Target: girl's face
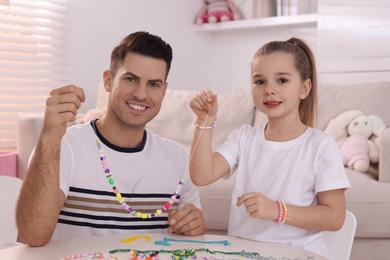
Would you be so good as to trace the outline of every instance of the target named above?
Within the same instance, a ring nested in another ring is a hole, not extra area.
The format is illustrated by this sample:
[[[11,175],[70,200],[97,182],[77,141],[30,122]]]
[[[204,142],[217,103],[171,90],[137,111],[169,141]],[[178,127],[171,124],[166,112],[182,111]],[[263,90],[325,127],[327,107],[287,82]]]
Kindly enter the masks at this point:
[[[269,121],[274,119],[285,118],[291,118],[295,117],[299,119],[299,106],[301,99],[306,98],[310,91],[311,85],[310,79],[302,81],[300,75],[295,66],[295,59],[293,55],[285,52],[275,52],[270,54],[257,56],[253,59],[252,66],[252,96],[257,109],[267,115]]]

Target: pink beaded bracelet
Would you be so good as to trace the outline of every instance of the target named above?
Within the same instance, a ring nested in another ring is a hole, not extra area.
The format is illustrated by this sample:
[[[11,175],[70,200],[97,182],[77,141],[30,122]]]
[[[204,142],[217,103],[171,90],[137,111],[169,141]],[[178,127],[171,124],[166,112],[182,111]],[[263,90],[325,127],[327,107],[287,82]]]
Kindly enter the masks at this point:
[[[277,200],[276,202],[278,206],[279,212],[278,218],[275,222],[278,224],[283,224],[284,213],[284,209],[283,204],[280,200]]]
[[[208,126],[202,125],[200,125],[196,120],[194,124],[197,128],[198,128],[202,130],[210,130],[214,128],[215,128],[216,124],[217,126],[217,121],[216,121],[212,124]]]
[[[285,203],[279,200],[276,201],[276,202],[278,206],[279,212],[278,219],[274,221],[278,224],[282,224],[286,221],[289,220],[289,213],[287,209],[287,207]]]

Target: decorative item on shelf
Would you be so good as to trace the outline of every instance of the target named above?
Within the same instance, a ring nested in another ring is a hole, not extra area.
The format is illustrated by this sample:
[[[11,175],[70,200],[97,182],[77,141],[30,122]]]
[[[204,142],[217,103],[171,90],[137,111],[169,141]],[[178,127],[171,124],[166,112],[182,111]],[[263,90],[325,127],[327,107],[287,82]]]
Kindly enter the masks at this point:
[[[276,3],[276,15],[279,16],[291,16],[304,14],[317,13],[317,7],[318,3],[316,2],[319,0],[304,0],[306,1],[300,0],[277,0]]]
[[[9,8],[10,6],[9,0],[0,0],[0,11],[3,10],[5,10]]]
[[[231,0],[204,0],[204,3],[198,12],[196,16],[196,24],[201,25],[205,23],[216,23],[242,19],[243,15],[242,13],[235,3]]]
[[[276,1],[274,0],[253,0],[253,18],[257,19],[259,18],[272,17],[276,16]]]

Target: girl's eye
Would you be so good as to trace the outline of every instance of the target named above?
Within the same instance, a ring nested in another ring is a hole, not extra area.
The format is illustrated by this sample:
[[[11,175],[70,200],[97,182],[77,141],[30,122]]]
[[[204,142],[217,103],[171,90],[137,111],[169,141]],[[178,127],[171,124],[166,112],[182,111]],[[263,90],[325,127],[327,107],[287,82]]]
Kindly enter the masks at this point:
[[[279,83],[284,84],[290,82],[288,80],[284,78],[280,78],[278,81]]]
[[[264,80],[255,80],[254,83],[256,85],[260,85],[264,84]]]

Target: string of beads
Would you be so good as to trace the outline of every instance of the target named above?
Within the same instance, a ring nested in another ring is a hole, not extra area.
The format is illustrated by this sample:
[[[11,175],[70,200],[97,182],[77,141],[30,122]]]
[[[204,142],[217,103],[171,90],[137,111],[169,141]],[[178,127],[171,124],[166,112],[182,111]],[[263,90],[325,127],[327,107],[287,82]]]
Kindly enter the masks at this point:
[[[114,260],[119,259],[116,255],[112,254],[106,254],[102,253],[98,252],[100,253],[83,253],[75,254],[68,256],[66,256],[59,259],[61,260],[78,259],[82,258],[87,259],[101,259]]]
[[[247,258],[254,259],[262,259],[258,252],[248,252],[244,250],[239,252],[220,251],[216,250],[211,250],[207,248],[197,248],[199,249],[187,248],[189,249],[167,250],[162,249],[157,251],[155,250],[146,250],[124,249],[118,249],[110,250],[109,253],[112,254],[121,253],[125,253],[130,252],[130,260],[156,260],[159,254],[165,254],[163,253],[172,254],[172,260],[177,260],[196,259],[195,254],[199,252],[208,253],[213,255],[218,254],[229,255],[233,256],[234,255]]]
[[[165,213],[174,202],[179,195],[182,188],[184,184],[184,178],[180,180],[176,190],[171,196],[169,201],[160,209],[157,209],[155,213],[144,213],[136,211],[128,205],[126,201],[123,198],[120,192],[116,186],[110,169],[108,168],[105,155],[102,149],[101,141],[97,139],[96,142],[98,148],[100,152],[100,159],[104,173],[106,174],[107,181],[112,186],[113,191],[116,196],[119,203],[128,213],[135,217],[146,219],[147,218],[152,218]]]

